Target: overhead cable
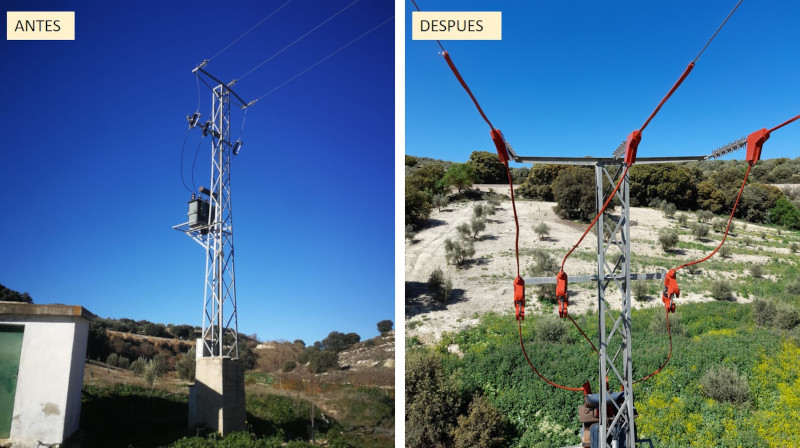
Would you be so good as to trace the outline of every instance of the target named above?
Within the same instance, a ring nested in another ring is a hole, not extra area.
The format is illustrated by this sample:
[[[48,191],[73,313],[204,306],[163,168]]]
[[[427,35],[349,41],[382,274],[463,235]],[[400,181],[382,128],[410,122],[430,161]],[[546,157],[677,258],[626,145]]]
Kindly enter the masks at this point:
[[[251,73],[271,60],[319,28],[352,6],[360,0],[355,0],[349,4],[301,36],[269,57],[265,60],[255,66],[241,76],[236,79],[240,80],[243,79]]]
[[[318,65],[342,51],[387,23],[394,19],[394,16],[392,16],[382,22],[366,32],[324,57],[305,69],[301,71],[284,82],[252,101],[251,104],[252,104],[260,100],[273,93],[314,68]]]
[[[225,47],[210,58],[208,60],[209,62],[221,54],[237,42],[246,35],[257,28],[263,23],[274,15],[294,0],[288,0],[283,4],[275,10],[263,18],[255,25],[235,39]]]

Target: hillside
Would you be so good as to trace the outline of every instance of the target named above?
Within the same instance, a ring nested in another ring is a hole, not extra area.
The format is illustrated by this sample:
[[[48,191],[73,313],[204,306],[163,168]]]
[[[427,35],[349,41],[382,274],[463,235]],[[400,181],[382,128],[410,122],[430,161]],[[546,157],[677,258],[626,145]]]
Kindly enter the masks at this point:
[[[506,199],[487,220],[486,227],[474,242],[476,253],[463,267],[447,265],[444,240],[458,238],[457,226],[470,221],[474,206],[487,201],[462,201],[449,204],[440,211],[433,209],[427,226],[418,231],[405,247],[406,297],[406,325],[408,337],[429,343],[437,341],[443,332],[461,330],[476,324],[480,315],[490,311],[504,314],[513,308],[512,281],[516,273],[514,254],[515,231],[510,201]],[[798,278],[798,256],[790,248],[800,240],[799,232],[734,220],[735,228],[725,244],[732,250],[726,259],[718,255],[702,265],[696,273],[681,272],[679,282],[682,292],[677,304],[715,301],[709,290],[714,279],[723,279],[729,282],[733,291],[729,299],[737,303],[747,303],[772,291],[782,291]],[[698,238],[691,234],[691,226],[698,221],[697,213],[678,212],[674,218],[665,218],[661,211],[653,208],[631,207],[631,231],[632,273],[659,272],[706,255],[718,244],[722,233],[711,230],[706,237]],[[517,200],[520,228],[520,259],[522,275],[526,276],[533,259],[533,250],[543,250],[558,262],[577,240],[588,224],[561,219],[553,211],[554,203],[530,200]],[[596,274],[596,237],[593,229],[566,264],[566,270],[571,275]],[[597,307],[595,287],[590,284],[570,284],[570,312],[578,314]],[[453,291],[449,300],[441,304],[434,302],[427,288],[428,278],[437,267],[452,279]],[[632,302],[635,309],[662,306],[659,296],[661,283],[649,281],[647,299]],[[664,252],[658,244],[658,231],[674,227],[679,235],[677,250]],[[534,290],[528,288],[528,313],[556,314],[555,304],[534,299]],[[541,242],[532,227],[541,222],[546,223],[551,229],[548,237]],[[478,188],[503,193],[508,191],[508,185],[479,186]],[[611,306],[620,307],[619,294],[609,294]],[[799,305],[798,296],[780,295],[783,300]],[[686,225],[680,225],[677,218],[682,213],[688,217]],[[749,269],[756,264],[762,268],[756,277]]]

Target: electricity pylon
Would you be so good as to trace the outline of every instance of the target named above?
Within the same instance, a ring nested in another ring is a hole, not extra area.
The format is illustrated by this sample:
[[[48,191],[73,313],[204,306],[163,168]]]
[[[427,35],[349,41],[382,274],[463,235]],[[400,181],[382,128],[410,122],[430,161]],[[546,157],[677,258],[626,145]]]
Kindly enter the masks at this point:
[[[239,358],[238,343],[238,325],[234,257],[232,203],[230,169],[231,156],[237,154],[241,146],[241,141],[230,142],[230,105],[232,96],[244,109],[250,105],[242,100],[231,88],[234,82],[226,84],[211,75],[203,69],[207,60],[192,71],[212,90],[211,120],[199,126],[205,136],[211,136],[211,167],[210,190],[201,186],[198,193],[193,193],[189,205],[189,222],[172,227],[187,234],[204,248],[206,254],[202,338],[203,347],[197,346],[198,357],[229,357],[235,359]],[[188,117],[190,127],[197,127],[200,113]]]

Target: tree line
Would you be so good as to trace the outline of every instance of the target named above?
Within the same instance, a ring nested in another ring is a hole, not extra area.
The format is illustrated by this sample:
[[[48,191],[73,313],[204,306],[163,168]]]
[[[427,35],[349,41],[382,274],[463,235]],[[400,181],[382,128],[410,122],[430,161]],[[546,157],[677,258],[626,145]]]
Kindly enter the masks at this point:
[[[631,206],[660,206],[664,200],[679,210],[706,210],[716,214],[726,214],[732,209],[747,167],[747,162],[733,160],[723,161],[716,160],[678,164],[659,164],[633,165],[629,172]],[[424,225],[441,196],[446,200],[452,189],[457,191],[450,199],[471,198],[468,189],[475,183],[483,184],[504,183],[508,181],[505,169],[495,154],[484,151],[474,151],[466,163],[461,164],[406,155],[405,219],[408,230],[413,231]],[[770,184],[800,184],[800,159],[776,158],[761,161],[753,166],[735,216],[751,222],[778,225],[791,229],[800,229],[800,187],[793,190],[779,188]],[[595,193],[595,177],[593,168],[582,166],[537,164],[530,168],[512,168],[512,178],[521,197],[556,202],[556,213],[562,218],[588,221],[596,214]]]

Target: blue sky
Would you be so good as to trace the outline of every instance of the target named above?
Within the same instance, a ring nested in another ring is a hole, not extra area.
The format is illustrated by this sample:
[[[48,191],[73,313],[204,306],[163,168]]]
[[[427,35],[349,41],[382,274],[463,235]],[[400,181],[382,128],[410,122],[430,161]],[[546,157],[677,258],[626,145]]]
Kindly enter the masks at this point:
[[[0,284],[31,294],[37,303],[78,304],[101,316],[201,325],[205,255],[199,245],[170,227],[186,221],[188,193],[181,181],[181,148],[187,129],[186,116],[199,108],[204,120],[209,116],[211,93],[202,83],[199,89],[191,69],[219,51],[287,0],[218,3],[208,1],[144,2],[68,1],[3,1],[4,10],[76,11],[76,41],[1,41],[0,48],[4,66],[0,78],[5,90],[1,115],[5,131],[0,150],[0,189],[6,192],[0,229],[5,254],[0,261]],[[260,101],[248,111],[243,132],[241,112],[232,113],[232,135],[245,143],[232,165],[233,210],[240,331],[268,340],[301,338],[308,343],[324,338],[330,331],[357,332],[364,338],[377,335],[376,322],[394,318],[393,150],[394,146],[394,24],[392,20]],[[246,100],[256,99],[395,14],[393,1],[361,0],[235,85],[236,92]],[[206,69],[224,82],[240,76],[353,1],[349,0],[295,0],[210,62]],[[194,171],[194,185],[209,186],[209,142],[203,141]],[[201,136],[196,128],[187,138],[183,163],[185,182],[192,188],[192,161]]]
[[[476,10],[503,11],[503,37],[501,41],[444,41],[444,45],[495,127],[499,127],[519,155],[536,156],[606,157],[644,121],[731,10],[737,1],[623,1],[603,2],[577,1],[467,1],[419,0],[422,11]],[[691,74],[644,131],[638,156],[701,155],[756,130],[772,127],[800,113],[800,3],[791,0],[745,1],[700,58]],[[435,41],[412,41],[410,35],[412,3],[406,2],[406,153],[455,161],[466,161],[473,150],[493,150],[488,128],[442,58]],[[800,157],[800,121],[775,132],[764,147],[762,158]],[[744,150],[728,158],[744,158]]]

